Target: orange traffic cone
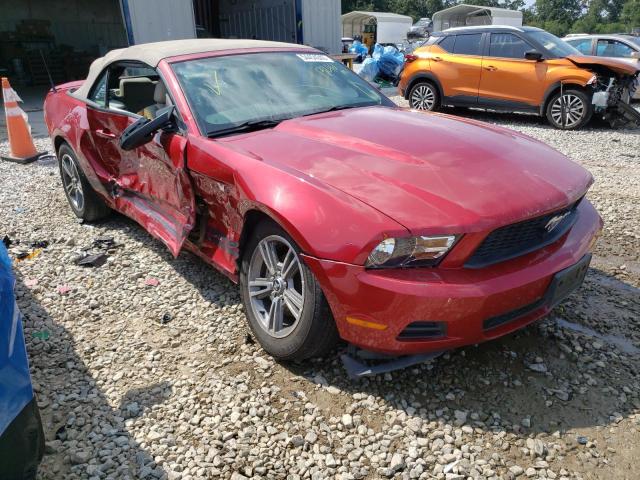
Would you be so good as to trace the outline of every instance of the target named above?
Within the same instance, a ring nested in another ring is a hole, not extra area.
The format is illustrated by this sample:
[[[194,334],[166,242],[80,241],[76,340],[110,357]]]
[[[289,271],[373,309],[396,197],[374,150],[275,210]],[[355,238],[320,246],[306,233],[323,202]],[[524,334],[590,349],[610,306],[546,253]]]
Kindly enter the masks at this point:
[[[18,95],[11,87],[7,78],[2,77],[2,89],[6,118],[6,122],[11,153],[11,156],[0,156],[1,160],[6,160],[24,164],[33,162],[45,154],[37,152],[31,134],[31,129],[27,121],[28,118],[25,112],[18,106],[18,102],[22,101]]]

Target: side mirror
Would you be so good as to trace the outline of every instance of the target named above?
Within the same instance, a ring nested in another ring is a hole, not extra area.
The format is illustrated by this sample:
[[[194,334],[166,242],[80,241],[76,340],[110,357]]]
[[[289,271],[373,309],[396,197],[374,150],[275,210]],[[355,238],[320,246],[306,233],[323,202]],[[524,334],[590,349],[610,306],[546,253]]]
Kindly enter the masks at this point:
[[[139,119],[124,130],[119,139],[119,146],[124,150],[131,150],[147,143],[151,141],[156,132],[164,128],[169,128],[174,125],[173,116],[174,106],[168,106],[157,111],[156,117],[152,120],[143,117]]]
[[[538,61],[542,61],[543,59],[543,54],[536,50],[530,50],[526,52],[525,53],[525,59],[530,60]]]

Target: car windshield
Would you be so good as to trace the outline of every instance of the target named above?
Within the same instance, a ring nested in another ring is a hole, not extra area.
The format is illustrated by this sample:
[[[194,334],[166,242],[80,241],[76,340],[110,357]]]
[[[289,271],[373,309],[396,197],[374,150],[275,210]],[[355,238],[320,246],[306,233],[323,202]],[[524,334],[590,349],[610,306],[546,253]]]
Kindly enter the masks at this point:
[[[526,35],[544,46],[544,48],[557,57],[565,57],[571,55],[582,55],[580,51],[554,35],[545,31],[527,31]]]
[[[625,36],[624,38],[632,42],[638,46],[640,46],[640,37],[634,36]]]
[[[326,55],[317,53],[269,52],[201,58],[174,63],[172,67],[203,133],[209,136],[224,135],[257,128],[268,128],[283,120],[322,112],[363,106],[390,105],[390,101],[370,85],[340,63],[334,61]]]

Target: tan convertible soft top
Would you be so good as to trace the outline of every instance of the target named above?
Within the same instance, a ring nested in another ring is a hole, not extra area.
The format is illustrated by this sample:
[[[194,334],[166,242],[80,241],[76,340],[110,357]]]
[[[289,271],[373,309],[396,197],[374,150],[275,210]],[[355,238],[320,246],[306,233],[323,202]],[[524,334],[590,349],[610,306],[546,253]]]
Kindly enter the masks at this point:
[[[157,66],[162,59],[183,55],[228,50],[262,48],[305,49],[314,50],[310,47],[302,45],[270,41],[223,39],[186,39],[180,40],[168,41],[140,44],[126,48],[109,51],[105,56],[97,59],[91,64],[88,75],[83,84],[74,92],[74,96],[86,99],[91,87],[102,70],[108,65],[114,62],[126,60],[139,61],[153,67]]]

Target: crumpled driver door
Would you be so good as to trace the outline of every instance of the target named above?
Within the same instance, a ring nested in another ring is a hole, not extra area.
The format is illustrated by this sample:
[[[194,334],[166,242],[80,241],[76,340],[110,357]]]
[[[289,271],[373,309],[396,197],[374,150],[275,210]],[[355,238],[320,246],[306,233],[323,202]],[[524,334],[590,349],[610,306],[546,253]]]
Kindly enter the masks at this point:
[[[129,151],[120,149],[121,154],[115,198],[116,206],[118,210],[140,223],[146,230],[165,244],[174,256],[178,255],[195,221],[195,203],[193,189],[189,175],[185,168],[185,151],[187,142],[186,138],[178,133],[159,131],[149,143]]]

